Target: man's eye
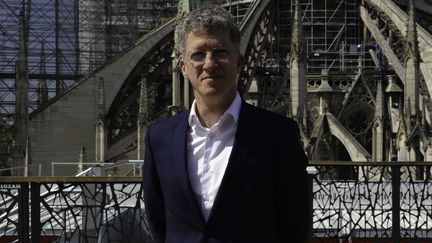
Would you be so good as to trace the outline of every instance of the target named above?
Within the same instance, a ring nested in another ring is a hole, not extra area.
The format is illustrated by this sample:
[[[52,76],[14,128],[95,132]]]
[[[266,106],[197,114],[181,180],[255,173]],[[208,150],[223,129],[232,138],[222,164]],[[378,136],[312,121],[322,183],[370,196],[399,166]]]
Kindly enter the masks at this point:
[[[191,60],[196,61],[200,61],[204,60],[206,56],[206,52],[202,51],[195,51],[197,52],[193,52],[190,57]]]
[[[213,50],[213,54],[216,58],[221,59],[222,57],[222,59],[227,57],[229,54],[228,50],[224,49],[215,49]]]

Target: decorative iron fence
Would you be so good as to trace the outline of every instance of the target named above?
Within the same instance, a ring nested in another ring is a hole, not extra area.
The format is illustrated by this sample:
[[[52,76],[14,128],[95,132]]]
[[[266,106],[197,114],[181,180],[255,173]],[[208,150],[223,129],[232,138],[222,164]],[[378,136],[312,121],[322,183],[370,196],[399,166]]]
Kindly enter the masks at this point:
[[[143,243],[150,242],[147,224],[145,220],[145,214],[141,186],[141,178],[136,177],[22,177],[1,177],[0,182],[0,242],[64,242],[103,243],[113,242]]]
[[[310,162],[311,180],[311,193],[313,208],[311,215],[312,228],[311,233],[311,242],[432,242],[432,192],[431,163],[423,162],[315,162]],[[112,242],[145,243],[150,241],[143,202],[140,177],[0,177],[0,242],[82,242],[87,243]]]
[[[431,162],[322,162],[309,163],[315,168],[315,172],[312,176],[313,216],[313,234],[314,242],[328,242],[331,238],[337,242],[414,242],[432,242],[432,193]]]

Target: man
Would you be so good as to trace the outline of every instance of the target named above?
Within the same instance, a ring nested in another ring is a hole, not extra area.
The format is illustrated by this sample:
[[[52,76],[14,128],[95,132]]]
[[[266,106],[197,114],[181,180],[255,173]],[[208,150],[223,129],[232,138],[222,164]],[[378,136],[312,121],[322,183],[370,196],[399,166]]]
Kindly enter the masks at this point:
[[[238,28],[230,13],[214,5],[193,11],[183,19],[178,26],[179,46],[181,57],[179,64],[185,79],[191,82],[195,99],[190,110],[169,118],[149,127],[147,134],[143,175],[146,213],[152,236],[156,242],[180,243],[217,242],[287,242],[300,243],[305,242],[308,228],[309,194],[308,196],[306,169],[307,159],[300,143],[298,125],[290,119],[245,103],[237,92],[237,77],[244,63],[244,57],[239,53],[240,37]]]

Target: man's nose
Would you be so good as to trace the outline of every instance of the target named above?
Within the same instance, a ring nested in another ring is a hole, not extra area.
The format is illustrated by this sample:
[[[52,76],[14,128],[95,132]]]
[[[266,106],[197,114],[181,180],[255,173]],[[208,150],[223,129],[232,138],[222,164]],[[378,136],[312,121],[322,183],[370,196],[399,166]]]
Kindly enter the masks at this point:
[[[216,67],[218,65],[218,61],[217,60],[212,52],[207,52],[206,55],[205,60],[204,58],[203,68],[207,69],[211,68],[209,69]]]

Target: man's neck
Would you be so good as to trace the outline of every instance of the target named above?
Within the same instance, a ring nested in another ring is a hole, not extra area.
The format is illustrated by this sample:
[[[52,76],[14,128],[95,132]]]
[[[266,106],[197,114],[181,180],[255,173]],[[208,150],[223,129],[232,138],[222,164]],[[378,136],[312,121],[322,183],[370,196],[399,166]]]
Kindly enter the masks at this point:
[[[195,110],[200,121],[202,126],[210,128],[211,127],[218,122],[220,118],[225,112],[229,107],[236,97],[236,93],[224,99],[215,100],[207,99],[201,99],[197,97],[196,98],[195,106]]]

